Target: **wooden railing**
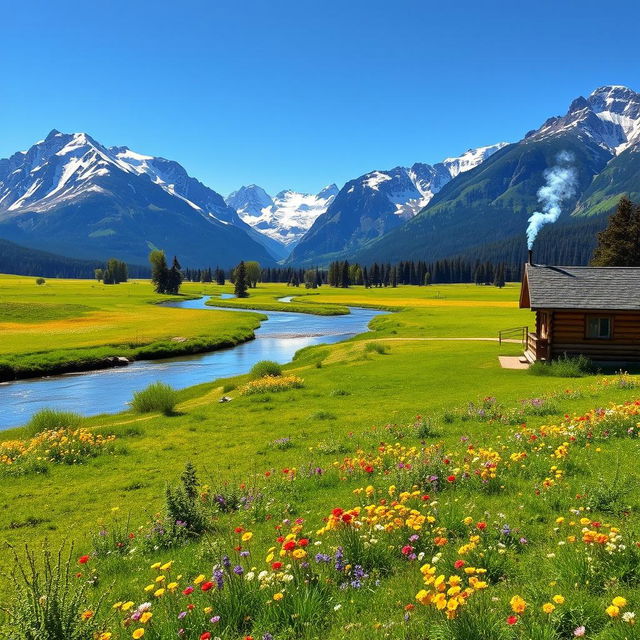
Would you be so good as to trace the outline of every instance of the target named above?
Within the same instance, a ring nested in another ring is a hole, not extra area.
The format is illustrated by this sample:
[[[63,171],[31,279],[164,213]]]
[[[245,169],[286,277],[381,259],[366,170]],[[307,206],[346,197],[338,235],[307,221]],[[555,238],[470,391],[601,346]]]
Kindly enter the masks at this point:
[[[503,330],[499,331],[498,337],[500,346],[504,340],[511,340],[518,339],[522,344],[523,349],[527,348],[528,340],[528,336],[531,335],[528,330],[528,326],[523,326]]]

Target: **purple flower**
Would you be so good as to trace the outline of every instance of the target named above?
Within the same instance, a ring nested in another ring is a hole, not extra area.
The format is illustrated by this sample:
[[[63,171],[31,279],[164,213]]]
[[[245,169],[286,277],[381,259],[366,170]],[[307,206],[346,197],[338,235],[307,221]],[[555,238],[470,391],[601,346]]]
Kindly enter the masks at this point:
[[[327,554],[323,553],[317,553],[315,556],[315,561],[318,563],[327,563],[331,561],[331,557]]]
[[[242,575],[244,572],[243,566],[237,565],[233,568],[233,572],[237,575]]]
[[[218,589],[222,589],[224,585],[224,575],[222,571],[223,570],[217,569],[213,572],[213,578],[216,583]]]
[[[222,560],[222,563],[225,568],[228,569],[231,567],[231,562],[229,557],[225,555]]]
[[[220,617],[219,615],[215,615],[210,619],[210,623],[214,624],[220,621]]]
[[[240,552],[240,556],[243,557],[248,557],[250,555],[250,551],[246,550],[244,550]]]
[[[268,633],[263,634],[262,639],[263,640],[273,640],[273,635],[267,632]]]
[[[187,612],[185,611],[183,611],[178,614],[178,619],[182,620],[185,616],[186,618]]]

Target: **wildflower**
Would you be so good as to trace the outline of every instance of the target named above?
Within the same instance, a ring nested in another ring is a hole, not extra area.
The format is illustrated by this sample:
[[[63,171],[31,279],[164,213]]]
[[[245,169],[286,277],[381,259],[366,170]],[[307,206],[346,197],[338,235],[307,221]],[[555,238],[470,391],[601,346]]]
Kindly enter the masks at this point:
[[[140,622],[143,624],[147,623],[152,617],[154,613],[147,611],[140,616]]]
[[[210,581],[208,581],[201,584],[201,590],[203,591],[207,591],[211,589],[214,585],[214,583]]]
[[[635,613],[633,612],[628,611],[628,612],[623,613],[622,618],[623,621],[629,624],[635,624]]]
[[[619,607],[612,604],[612,605],[608,606],[605,611],[609,617],[614,618],[618,616],[620,612],[620,608]]]
[[[248,531],[244,533],[241,538],[242,542],[247,542],[251,540],[254,534]]]
[[[173,563],[173,561],[170,561],[166,563],[162,565],[161,564],[160,570],[163,571],[168,571],[171,567]]]
[[[511,626],[515,625],[518,621],[518,616],[514,615],[510,615],[512,616],[508,616],[506,620],[507,624]]]
[[[190,595],[192,592],[193,594],[194,588],[191,586],[189,586],[182,591],[183,595]]]
[[[159,588],[154,592],[154,596],[158,598],[163,596],[165,592],[165,589],[163,588]]]
[[[516,595],[511,598],[510,603],[513,612],[519,614],[523,613],[527,606],[525,601],[520,595]]]
[[[450,483],[455,483],[456,479],[456,476],[454,475],[450,475],[447,477],[447,481]]]
[[[557,594],[558,595],[554,595],[552,599],[556,604],[560,605],[564,604],[565,600],[564,596]]]
[[[132,639],[137,640],[143,637],[145,633],[145,629],[141,627],[137,629],[132,633]]]
[[[284,595],[281,591],[273,595],[273,600],[275,601],[279,601],[283,599]]]
[[[81,564],[85,564],[89,561],[90,557],[89,555],[83,555],[78,558],[78,563]]]
[[[134,604],[134,602],[132,601],[128,601],[123,604],[120,607],[122,611],[128,611]]]
[[[282,568],[283,564],[283,563],[279,561],[276,561],[271,564],[271,568],[275,571],[277,571]]]
[[[621,608],[625,607],[628,603],[626,599],[622,597],[618,596],[613,598],[612,603],[615,607]]]
[[[81,619],[83,620],[87,620],[91,619],[94,615],[94,612],[91,610],[85,610],[81,615]]]
[[[205,579],[205,575],[203,574],[201,574],[195,578],[193,582],[197,585],[204,581]]]
[[[581,625],[575,629],[573,633],[574,637],[582,637],[586,634],[586,630],[585,626]]]
[[[210,632],[205,632],[200,635],[200,640],[210,640],[210,639],[212,636]]]
[[[549,602],[546,602],[542,607],[542,611],[547,614],[551,614],[556,609],[555,605]]]

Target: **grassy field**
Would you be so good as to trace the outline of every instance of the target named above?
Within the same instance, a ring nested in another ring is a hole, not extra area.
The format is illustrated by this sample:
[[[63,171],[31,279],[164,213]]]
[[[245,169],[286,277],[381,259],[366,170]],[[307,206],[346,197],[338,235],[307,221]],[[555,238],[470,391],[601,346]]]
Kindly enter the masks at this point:
[[[50,279],[43,285],[36,285],[34,278],[0,275],[0,379],[10,379],[76,369],[97,368],[106,357],[115,356],[152,358],[166,355],[211,350],[250,339],[259,323],[260,315],[213,313],[204,314],[196,310],[185,310],[161,307],[156,303],[173,298],[155,294],[148,281],[133,281],[118,285],[106,286],[96,281]],[[195,290],[187,286],[183,295],[193,297]]]
[[[306,309],[364,305],[396,310],[371,322],[370,331],[345,342],[304,349],[283,373],[304,379],[303,388],[243,396],[247,375],[183,390],[174,416],[129,413],[87,419],[83,423],[91,437],[81,464],[37,464],[21,473],[18,466],[0,466],[0,537],[14,545],[75,541],[70,570],[79,574],[70,591],[86,586],[76,618],[86,609],[96,613],[80,623],[77,638],[130,638],[138,628],[149,638],[208,638],[356,638],[546,640],[583,637],[611,640],[639,637],[629,615],[640,602],[640,572],[637,407],[630,403],[640,396],[635,376],[542,377],[499,367],[497,354],[517,354],[520,346],[476,339],[495,337],[499,329],[532,324],[531,313],[517,309],[518,285],[502,288],[457,285],[373,290],[325,288],[312,292],[265,284],[244,300],[228,304],[289,306],[276,298],[300,293],[295,304]],[[212,315],[222,332],[242,314],[158,309],[143,283],[127,285],[134,299],[127,302],[124,288],[51,281],[50,298],[20,298],[18,290],[37,286],[28,279],[15,286],[10,313],[23,328],[25,313],[15,302],[51,303],[37,323],[40,327],[109,312],[111,305],[127,310],[176,311],[175,335],[200,335]],[[200,480],[195,501],[165,495],[167,484],[175,485],[188,461],[194,463]],[[218,295],[231,287],[187,285],[184,293]],[[131,613],[143,602],[150,601],[153,617],[143,623]],[[0,433],[1,443],[27,437],[23,430]],[[432,567],[449,582],[443,590],[429,578]],[[124,342],[135,323],[112,328]],[[0,565],[8,568],[12,555],[5,550]],[[615,403],[615,411],[588,413]],[[225,568],[224,555],[239,571]],[[223,390],[233,401],[220,404]],[[96,601],[107,592],[101,612]],[[29,342],[19,330],[14,340]],[[85,290],[98,286],[94,299]],[[352,514],[347,522],[336,509]]]

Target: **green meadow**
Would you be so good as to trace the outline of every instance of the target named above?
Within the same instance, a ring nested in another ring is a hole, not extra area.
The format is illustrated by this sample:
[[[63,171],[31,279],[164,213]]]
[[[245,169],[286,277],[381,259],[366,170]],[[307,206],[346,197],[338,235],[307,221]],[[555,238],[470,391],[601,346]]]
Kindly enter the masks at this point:
[[[2,453],[32,444],[26,428],[0,432],[0,539],[12,545],[23,562],[25,543],[34,550],[74,544],[68,566],[79,575],[66,590],[79,595],[71,619],[75,638],[344,638],[559,640],[583,636],[603,640],[638,638],[633,609],[640,605],[637,406],[632,404],[640,395],[637,376],[601,373],[579,378],[542,377],[499,367],[498,355],[518,355],[520,344],[496,342],[498,330],[533,324],[532,313],[517,308],[518,284],[500,288],[465,285],[307,290],[269,284],[250,291],[249,299],[221,301],[230,311],[191,311],[158,307],[148,281],[109,286],[87,281],[50,280],[38,287],[33,279],[1,276],[0,285],[0,346],[4,358],[24,358],[56,351],[150,345],[176,337],[247,340],[261,315],[233,313],[233,306],[339,315],[350,305],[390,310],[372,321],[368,331],[345,342],[303,349],[282,373],[302,380],[302,387],[245,395],[249,374],[181,390],[173,414],[127,412],[84,419],[80,424],[87,434],[82,456],[60,462],[34,461],[32,465],[2,464]],[[15,614],[5,614],[5,628],[17,639],[16,602],[28,596],[12,587],[13,552],[7,546],[0,551],[0,601]],[[186,283],[182,294],[220,296],[232,287]],[[179,480],[187,462],[194,465],[198,481]],[[140,621],[147,601],[153,616]],[[277,302],[293,294],[293,303]]]

